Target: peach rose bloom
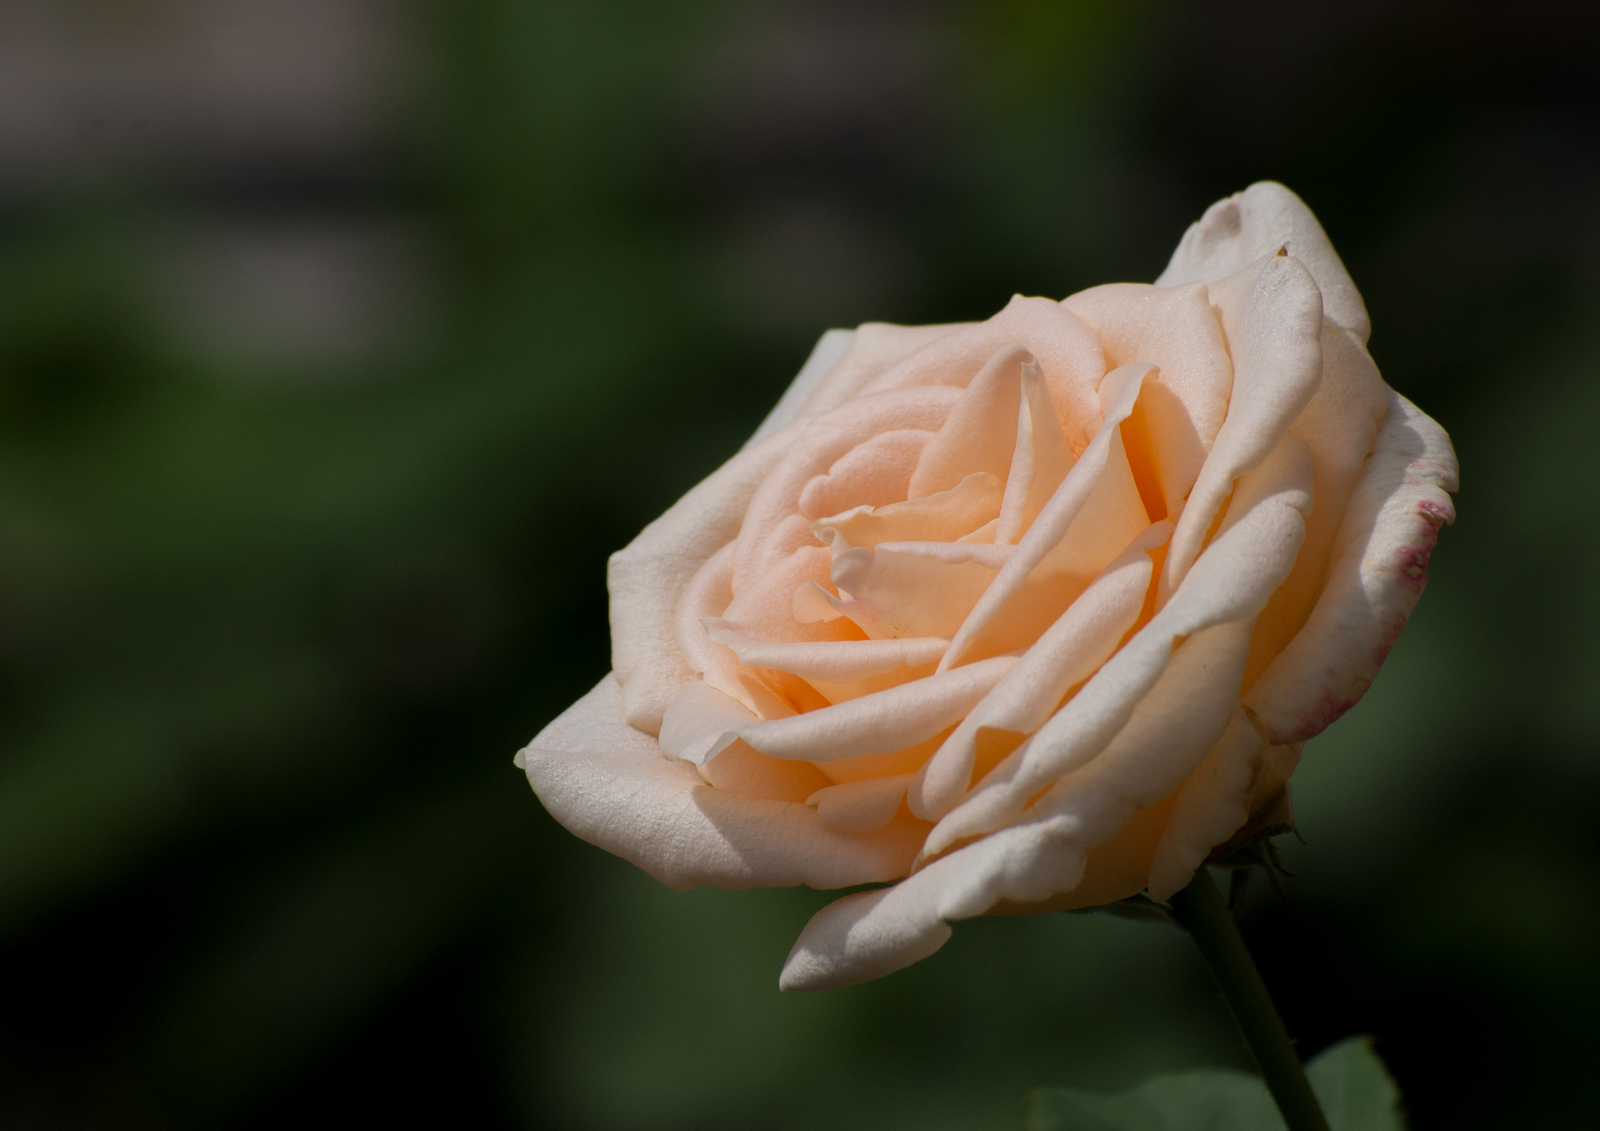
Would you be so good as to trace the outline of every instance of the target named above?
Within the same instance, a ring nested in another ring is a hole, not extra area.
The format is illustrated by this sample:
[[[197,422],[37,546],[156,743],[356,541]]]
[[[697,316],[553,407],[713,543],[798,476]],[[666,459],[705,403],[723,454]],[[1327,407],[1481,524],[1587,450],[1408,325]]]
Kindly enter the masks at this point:
[[[610,559],[613,671],[517,756],[542,802],[564,826],[676,888],[888,884],[829,904],[805,927],[779,979],[785,989],[829,988],[877,977],[931,954],[950,936],[950,922],[979,915],[1094,907],[1143,892],[1160,901],[1183,887],[1212,850],[1283,799],[1303,746],[1363,695],[1417,601],[1440,524],[1452,521],[1457,465],[1446,432],[1383,382],[1365,347],[1370,325],[1362,299],[1311,211],[1285,187],[1265,182],[1213,206],[1188,231],[1156,284],[1110,284],[1058,301],[1018,296],[985,323],[830,331],[750,443]]]

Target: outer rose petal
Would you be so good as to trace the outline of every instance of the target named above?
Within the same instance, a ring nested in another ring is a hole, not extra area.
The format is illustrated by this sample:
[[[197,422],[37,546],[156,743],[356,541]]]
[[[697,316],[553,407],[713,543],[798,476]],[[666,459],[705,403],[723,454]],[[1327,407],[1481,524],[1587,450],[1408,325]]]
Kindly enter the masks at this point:
[[[804,884],[823,889],[894,879],[905,874],[926,826],[898,820],[873,833],[844,833],[824,826],[814,808],[802,804],[748,798],[709,787],[690,764],[665,758],[654,739],[623,722],[618,684],[610,674],[548,726],[516,757],[541,801],[560,823],[582,838],[632,862],[677,891],[701,884],[733,889]]]
[[[677,643],[676,616],[680,597],[699,568],[738,534],[749,501],[805,425],[798,422],[741,451],[644,529],[627,547],[611,556],[607,570],[613,665],[626,721],[648,734],[658,733],[667,705],[680,687],[694,676]]]
[[[1207,531],[1240,476],[1261,464],[1315,394],[1321,379],[1321,298],[1305,266],[1287,255],[1273,255],[1210,288],[1213,300],[1218,306],[1235,368],[1229,411],[1176,525],[1162,580],[1162,593],[1169,594],[1178,586],[1203,545]]]
[[[817,392],[825,377],[838,368],[838,364],[849,351],[857,331],[842,329],[831,329],[824,332],[796,375],[762,423],[742,447],[747,447],[775,433],[802,413],[807,403]]]
[[[1079,884],[1089,849],[1113,836],[1141,808],[1159,801],[1200,759],[1227,719],[1216,703],[1227,706],[1226,685],[1241,673],[1248,643],[1248,621],[1204,628],[1177,650],[1161,679],[1100,762],[1058,784],[1022,820],[931,863],[891,889],[848,896],[817,913],[798,938],[779,980],[782,989],[822,989],[849,985],[886,974],[931,954],[950,936],[949,921],[981,916],[1004,901],[1016,904],[1040,903]],[[1216,718],[1191,718],[1190,704],[1198,698]]]
[[[1351,332],[1364,344],[1370,335],[1370,321],[1362,298],[1317,219],[1296,194],[1277,182],[1259,182],[1243,192],[1213,204],[1198,222],[1189,227],[1156,286],[1175,286],[1190,282],[1213,283],[1287,244],[1289,253],[1306,265],[1323,296],[1324,318]]]
[[[972,325],[963,323],[906,326],[884,323],[864,323],[854,331],[847,349],[800,406],[798,416],[815,416],[839,406],[858,393],[879,375],[931,343]]]
[[[1316,392],[1289,430],[1307,442],[1315,465],[1313,511],[1308,520],[1306,538],[1293,570],[1258,619],[1245,679],[1247,689],[1304,625],[1325,583],[1330,549],[1348,508],[1350,496],[1372,450],[1377,432],[1388,410],[1388,390],[1366,350],[1350,332],[1325,324],[1322,345],[1322,376]]]
[[[1390,408],[1334,542],[1328,580],[1307,624],[1265,672],[1244,700],[1256,711],[1274,744],[1296,743],[1317,734],[1362,698],[1426,586],[1426,568],[1440,526],[1455,520],[1449,493],[1458,489],[1458,467],[1448,437],[1440,426],[1400,395],[1389,390]]]
[[[1186,885],[1215,846],[1225,843],[1279,790],[1298,761],[1302,744],[1267,746],[1256,722],[1242,705],[1236,709],[1222,737],[1186,781],[1178,796],[1149,868],[1147,891],[1152,899],[1165,900]]]

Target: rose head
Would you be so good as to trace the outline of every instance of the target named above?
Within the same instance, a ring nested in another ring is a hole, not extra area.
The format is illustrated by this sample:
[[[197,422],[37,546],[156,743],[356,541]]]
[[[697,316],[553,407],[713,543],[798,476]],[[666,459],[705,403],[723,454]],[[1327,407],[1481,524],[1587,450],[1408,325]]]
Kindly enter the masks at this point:
[[[1416,603],[1439,525],[1453,520],[1456,462],[1446,433],[1383,382],[1364,346],[1370,326],[1362,300],[1312,213],[1283,186],[1263,183],[1215,205],[1186,234],[1157,284],[1109,284],[1057,301],[1018,297],[986,323],[831,331],[747,447],[614,556],[609,570],[614,671],[518,755],[540,799],[566,827],[678,888],[899,883],[836,900],[808,924],[781,975],[784,988],[826,988],[876,977],[931,954],[950,934],[949,921],[986,914],[1092,907],[1145,891],[1159,901],[1180,889],[1209,854],[1283,794],[1304,743],[1361,698]]]

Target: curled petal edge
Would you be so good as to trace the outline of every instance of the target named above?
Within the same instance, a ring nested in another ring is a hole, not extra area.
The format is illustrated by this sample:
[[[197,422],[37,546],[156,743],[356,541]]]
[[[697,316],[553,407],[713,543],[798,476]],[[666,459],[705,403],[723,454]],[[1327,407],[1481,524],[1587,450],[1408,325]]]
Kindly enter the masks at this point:
[[[700,884],[730,889],[804,885],[824,889],[891,880],[905,875],[926,830],[925,824],[898,819],[871,833],[842,832],[823,825],[814,806],[746,797],[709,787],[690,763],[664,757],[655,739],[623,721],[621,694],[614,675],[608,674],[586,695],[545,728],[516,758],[542,803],[559,822],[581,838],[629,861],[676,891]]]
[[[1458,466],[1448,436],[1438,424],[1400,395],[1389,389],[1389,409],[1334,541],[1328,577],[1306,624],[1243,698],[1264,726],[1271,744],[1298,743],[1320,732],[1361,699],[1413,611],[1427,582],[1427,566],[1441,526],[1454,522],[1455,512],[1449,493],[1458,490]]]

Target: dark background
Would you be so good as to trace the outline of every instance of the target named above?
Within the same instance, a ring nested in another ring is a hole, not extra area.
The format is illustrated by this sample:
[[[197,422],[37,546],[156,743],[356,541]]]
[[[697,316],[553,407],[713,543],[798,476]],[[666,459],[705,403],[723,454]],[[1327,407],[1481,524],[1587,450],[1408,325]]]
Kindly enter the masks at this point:
[[[1589,4],[1036,2],[913,4],[303,0],[9,0],[0,7],[0,1123],[9,1128],[376,1126],[631,1128],[1015,1128],[1030,1084],[1123,1088],[1154,1072],[1245,1061],[1197,958],[1176,934],[1090,915],[971,922],[935,958],[866,987],[780,996],[775,979],[793,936],[827,896],[805,890],[674,894],[554,825],[509,761],[517,748],[607,668],[604,557],[737,448],[827,326],[984,318],[1016,291],[1058,296],[1107,280],[1149,280],[1205,205],[1262,177],[1284,180],[1316,209],[1367,299],[1384,375],[1451,430],[1465,469],[1460,525],[1444,534],[1421,609],[1364,704],[1309,748],[1296,782],[1301,831],[1288,903],[1259,891],[1243,921],[1303,1051],[1374,1032],[1421,1128],[1591,1127],[1600,984],[1600,475],[1594,466],[1600,414],[1600,54]]]

